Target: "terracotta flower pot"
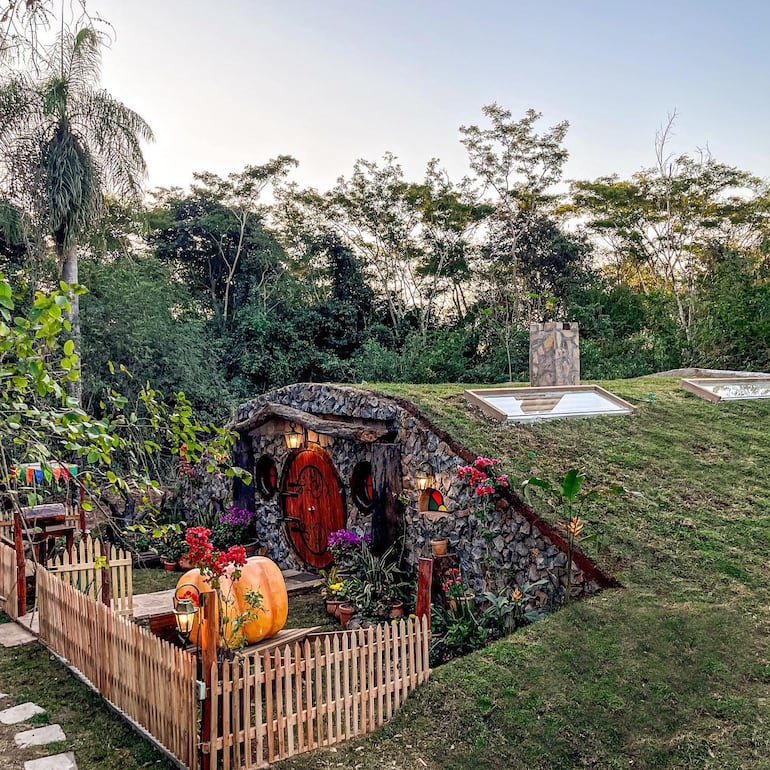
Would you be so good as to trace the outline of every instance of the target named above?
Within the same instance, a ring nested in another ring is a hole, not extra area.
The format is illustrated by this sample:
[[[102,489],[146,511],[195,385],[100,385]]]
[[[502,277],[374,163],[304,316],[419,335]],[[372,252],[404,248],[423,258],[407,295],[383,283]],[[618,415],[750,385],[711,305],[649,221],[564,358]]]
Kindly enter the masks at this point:
[[[434,556],[443,556],[447,554],[449,541],[448,538],[437,540],[430,540],[432,552]]]
[[[176,570],[177,565],[177,561],[168,559],[164,557],[161,557],[161,563],[164,569],[164,570],[172,572]]]
[[[342,603],[338,609],[338,617],[343,629],[346,629],[348,623],[355,612],[355,609],[352,604],[346,603]]]
[[[253,542],[243,545],[247,557],[254,556],[258,555],[260,547],[258,540]]]
[[[389,616],[391,619],[393,618],[404,617],[404,607],[403,602],[399,602],[392,605],[390,609]]]
[[[339,607],[342,603],[342,600],[330,599],[326,599],[326,605],[327,613],[331,616],[336,617],[338,612]]]

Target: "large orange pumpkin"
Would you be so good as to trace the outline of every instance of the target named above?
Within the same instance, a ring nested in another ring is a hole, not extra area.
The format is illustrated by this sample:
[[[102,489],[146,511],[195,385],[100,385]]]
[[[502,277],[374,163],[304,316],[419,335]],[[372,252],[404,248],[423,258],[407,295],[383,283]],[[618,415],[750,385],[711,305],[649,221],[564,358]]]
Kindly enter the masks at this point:
[[[230,567],[220,579],[220,589],[222,600],[219,607],[222,631],[219,643],[231,647],[237,647],[243,644],[253,644],[274,635],[284,627],[288,614],[288,598],[284,578],[278,566],[271,560],[265,557],[250,557],[241,569],[240,579],[234,580],[230,579],[234,568]],[[195,586],[201,593],[212,590],[197,568],[185,573],[178,581],[176,591],[177,599],[188,598],[197,599],[196,592],[184,584]],[[249,603],[246,595],[251,591],[260,593],[262,597],[262,607],[254,611]],[[189,639],[194,643],[198,642],[198,622],[197,617]],[[239,616],[248,621],[238,627]]]

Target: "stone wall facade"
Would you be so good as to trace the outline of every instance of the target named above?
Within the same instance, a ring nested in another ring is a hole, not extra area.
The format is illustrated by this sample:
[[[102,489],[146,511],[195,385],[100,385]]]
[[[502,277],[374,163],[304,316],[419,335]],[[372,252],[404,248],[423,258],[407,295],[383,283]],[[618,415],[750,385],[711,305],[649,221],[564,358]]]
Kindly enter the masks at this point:
[[[580,385],[579,327],[577,323],[565,323],[549,322],[530,324],[529,376],[530,386],[535,387],[570,385]]]
[[[403,562],[415,572],[419,557],[429,555],[434,526],[421,507],[416,478],[421,468],[430,467],[432,475],[431,487],[442,493],[446,505],[445,530],[466,581],[477,594],[487,590],[500,591],[505,587],[522,586],[544,578],[564,582],[566,555],[547,534],[549,527],[530,512],[527,516],[516,510],[515,500],[498,499],[487,514],[486,528],[474,514],[477,503],[468,486],[457,478],[457,468],[473,459],[453,442],[412,409],[408,409],[393,400],[359,388],[321,384],[297,384],[268,393],[240,406],[235,415],[235,423],[247,420],[269,404],[283,404],[310,414],[331,418],[357,418],[385,421],[393,428],[387,440],[400,448],[402,488],[399,492],[403,532]],[[372,515],[357,508],[351,488],[353,469],[358,462],[370,460],[373,444],[330,436],[315,436],[332,460],[342,480],[348,527],[363,535],[371,531]],[[278,492],[267,499],[256,489],[255,500],[259,536],[269,555],[281,568],[304,569],[293,553],[283,528],[281,496]],[[283,477],[291,452],[284,439],[285,426],[269,422],[251,432],[254,461],[267,454],[275,460],[279,479]],[[577,566],[573,575],[574,593],[594,593],[600,586],[596,579],[585,578]],[[206,495],[205,486],[199,486],[199,503]]]

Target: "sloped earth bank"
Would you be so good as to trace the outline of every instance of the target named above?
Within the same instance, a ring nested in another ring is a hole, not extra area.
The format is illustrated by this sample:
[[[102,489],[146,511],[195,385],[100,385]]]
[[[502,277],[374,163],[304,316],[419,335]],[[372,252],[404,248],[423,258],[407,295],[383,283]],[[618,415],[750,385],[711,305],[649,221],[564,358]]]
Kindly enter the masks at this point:
[[[770,401],[710,405],[678,389],[678,379],[652,377],[601,384],[639,407],[636,417],[547,422],[523,427],[504,427],[473,414],[465,407],[460,386],[375,386],[385,394],[412,399],[430,418],[471,449],[502,458],[508,470],[524,479],[531,473],[556,479],[574,464],[586,472],[590,487],[620,482],[632,493],[608,500],[597,518],[603,533],[598,562],[626,586],[577,603],[495,645],[435,670],[430,680],[383,731],[333,752],[320,752],[281,763],[280,769],[341,768],[517,769],[618,768],[770,768],[770,536]],[[541,507],[542,514],[555,523],[556,514]]]

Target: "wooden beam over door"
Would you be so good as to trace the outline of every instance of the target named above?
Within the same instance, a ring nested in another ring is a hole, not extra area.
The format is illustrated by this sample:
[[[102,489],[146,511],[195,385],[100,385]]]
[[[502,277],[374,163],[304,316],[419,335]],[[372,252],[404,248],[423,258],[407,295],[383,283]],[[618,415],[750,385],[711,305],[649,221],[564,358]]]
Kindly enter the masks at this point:
[[[389,421],[340,417],[334,418],[323,417],[282,404],[268,403],[252,416],[231,426],[233,430],[243,435],[276,418],[300,424],[315,432],[344,439],[356,440],[366,443],[373,443],[393,432],[393,427]]]

